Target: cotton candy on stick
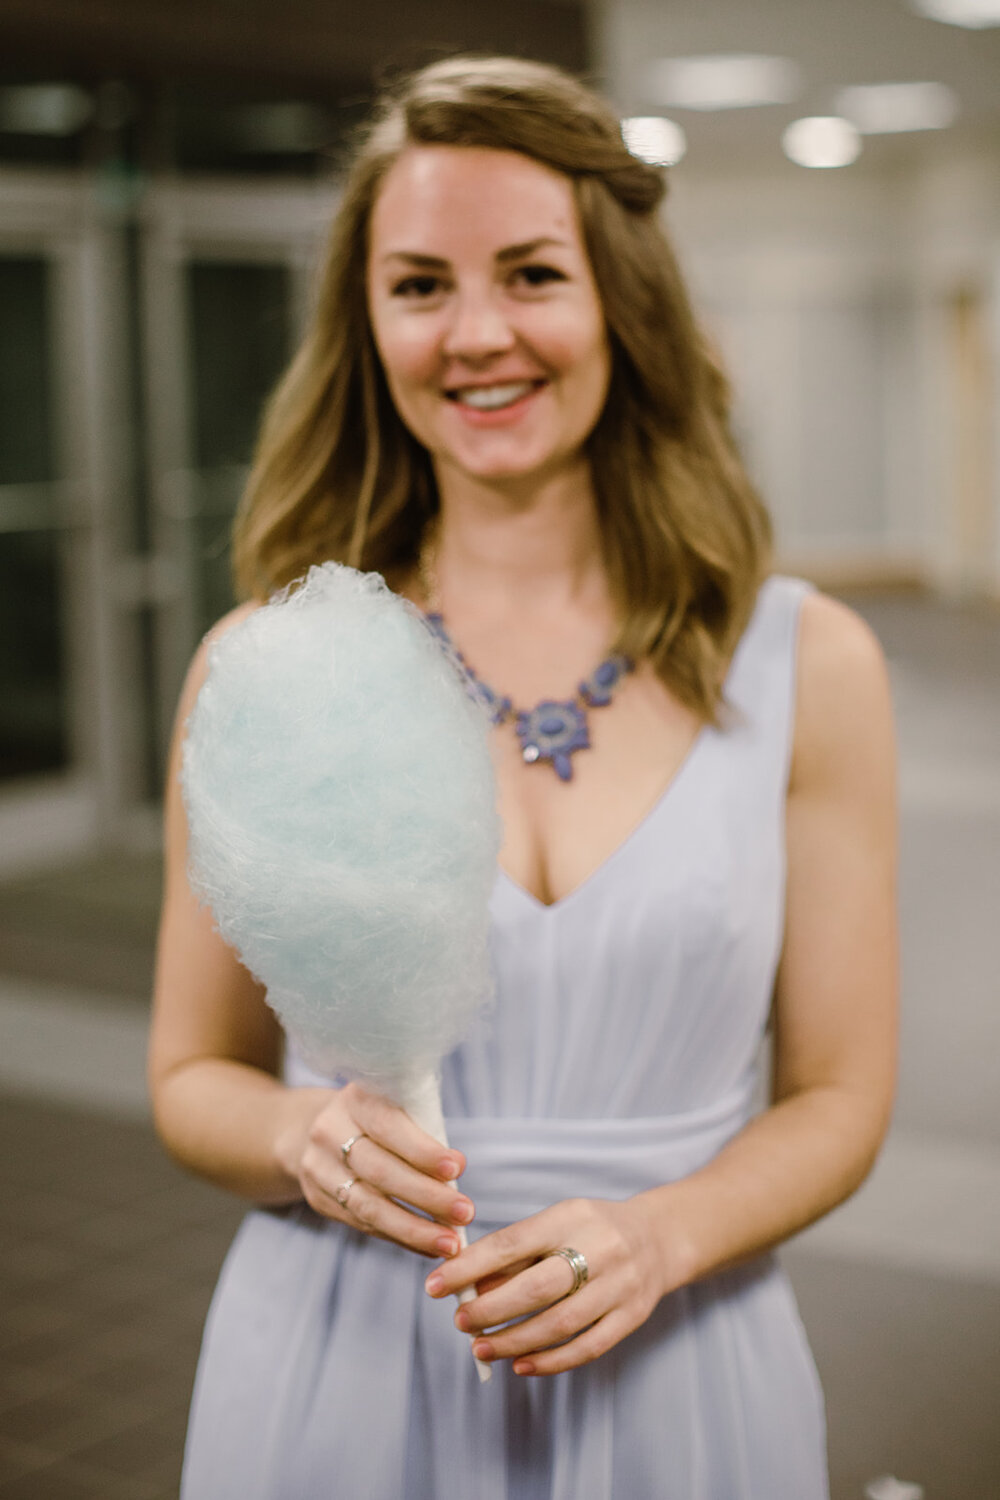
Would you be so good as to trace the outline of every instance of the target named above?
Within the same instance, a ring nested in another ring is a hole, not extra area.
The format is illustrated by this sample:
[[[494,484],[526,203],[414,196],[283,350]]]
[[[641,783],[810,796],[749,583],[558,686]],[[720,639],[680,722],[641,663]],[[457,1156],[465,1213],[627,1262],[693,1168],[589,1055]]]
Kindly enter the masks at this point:
[[[268,1001],[308,1062],[326,1075],[352,1076],[396,1099],[427,1132],[446,1143],[437,1077],[440,1060],[458,1041],[491,988],[487,944],[489,895],[494,881],[500,833],[485,713],[471,697],[456,665],[413,607],[389,591],[380,577],[328,563],[223,634],[210,646],[208,674],[187,725],[181,775],[190,831],[189,872],[194,889],[211,907],[220,932],[267,990]]]

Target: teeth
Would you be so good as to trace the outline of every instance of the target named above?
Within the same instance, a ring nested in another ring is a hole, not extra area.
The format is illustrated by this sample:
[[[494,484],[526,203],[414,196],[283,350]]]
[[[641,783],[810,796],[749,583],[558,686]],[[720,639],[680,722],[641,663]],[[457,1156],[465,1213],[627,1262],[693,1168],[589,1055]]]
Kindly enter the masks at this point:
[[[498,409],[511,404],[529,394],[534,389],[534,384],[531,380],[488,387],[462,388],[457,393],[457,398],[461,403],[477,409],[486,411]]]

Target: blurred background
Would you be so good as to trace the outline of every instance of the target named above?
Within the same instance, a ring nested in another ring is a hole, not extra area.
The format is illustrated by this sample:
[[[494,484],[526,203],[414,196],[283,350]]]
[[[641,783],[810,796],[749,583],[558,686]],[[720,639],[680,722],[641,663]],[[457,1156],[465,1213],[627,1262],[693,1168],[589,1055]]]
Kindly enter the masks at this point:
[[[775,516],[781,568],[803,573],[860,608],[882,638],[893,674],[902,749],[904,1013],[900,1099],[886,1153],[861,1194],[785,1252],[827,1390],[834,1499],[927,1500],[983,1500],[1000,1495],[1000,921],[1000,3],[989,0],[518,0],[494,8],[456,0],[284,0],[0,0],[0,1185],[0,1498],[158,1500],[176,1493],[185,1410],[207,1297],[240,1209],[167,1164],[150,1133],[141,1068],[159,887],[159,805],[166,740],[183,671],[203,630],[230,605],[227,533],[263,400],[292,348],[310,298],[316,253],[336,200],[344,144],[384,72],[459,49],[496,50],[556,61],[601,82],[620,109],[633,150],[674,164],[667,217],[703,315],[734,377],[739,440]]]

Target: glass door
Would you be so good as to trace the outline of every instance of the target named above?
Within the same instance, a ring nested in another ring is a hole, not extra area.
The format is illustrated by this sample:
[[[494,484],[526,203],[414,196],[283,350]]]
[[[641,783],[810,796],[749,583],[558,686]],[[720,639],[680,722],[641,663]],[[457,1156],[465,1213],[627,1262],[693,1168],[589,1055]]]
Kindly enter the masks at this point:
[[[117,593],[121,546],[116,526],[128,486],[128,419],[124,414],[121,321],[114,310],[121,297],[116,235],[101,216],[83,173],[0,171],[0,875],[36,869],[95,847],[128,799],[132,728],[126,705],[127,652]]]
[[[291,352],[312,279],[318,239],[331,213],[330,188],[281,184],[266,186],[179,183],[154,186],[147,214],[143,269],[151,521],[153,541],[162,571],[183,582],[174,594],[160,600],[156,611],[159,741],[164,746],[186,666],[202,634],[233,605],[229,537],[233,515],[244,485],[263,407]]]
[[[63,555],[66,522],[55,447],[53,387],[51,365],[53,312],[49,261],[41,253],[0,254],[0,783],[7,785],[67,770],[72,759],[64,627]]]
[[[192,259],[185,265],[185,296],[191,380],[190,393],[193,501],[191,519],[197,623],[200,634],[233,605],[229,539],[232,520],[245,480],[262,409],[290,354],[292,338],[292,268],[285,262]]]

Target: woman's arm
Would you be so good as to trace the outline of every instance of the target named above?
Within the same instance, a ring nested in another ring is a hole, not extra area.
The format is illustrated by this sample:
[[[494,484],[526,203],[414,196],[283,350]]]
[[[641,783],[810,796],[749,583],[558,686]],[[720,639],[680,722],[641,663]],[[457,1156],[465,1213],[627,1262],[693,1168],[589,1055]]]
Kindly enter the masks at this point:
[[[701,1171],[621,1203],[569,1201],[480,1240],[429,1279],[431,1295],[444,1295],[465,1283],[485,1281],[490,1288],[456,1315],[459,1326],[479,1333],[534,1311],[530,1320],[490,1336],[479,1357],[514,1357],[517,1373],[551,1373],[593,1360],[642,1323],[662,1296],[677,1287],[745,1259],[799,1231],[853,1192],[870,1169],[888,1124],[895,1077],[897,964],[895,926],[895,754],[887,678],[881,651],[865,624],[835,601],[813,595],[802,604],[795,736],[787,808],[788,870],[785,941],[775,994],[774,1101]],[[535,1261],[568,1244],[585,1253],[592,1271],[587,1286],[563,1302],[571,1272],[563,1259]]]
[[[164,901],[158,948],[148,1071],[156,1127],[169,1152],[186,1167],[259,1204],[281,1204],[304,1198],[319,1212],[434,1256],[453,1252],[458,1240],[441,1225],[469,1221],[473,1206],[454,1191],[453,1180],[465,1166],[460,1152],[445,1150],[393,1104],[353,1084],[344,1089],[288,1088],[278,1079],[282,1034],[260,988],[216,930],[210,912],[199,904],[187,880],[187,826],[179,776],[184,727],[208,669],[209,638],[196,655],[182,694],[170,759],[166,796]],[[336,1200],[336,1191],[352,1175],[359,1179],[344,1208]],[[362,1133],[345,1167],[339,1144]],[[438,1222],[411,1213],[393,1199],[413,1204]],[[241,609],[213,632],[234,624],[246,611]]]

